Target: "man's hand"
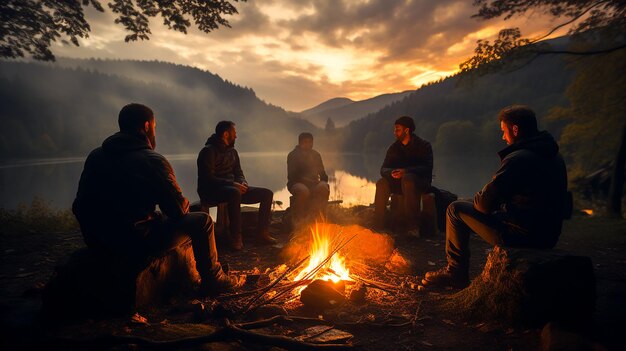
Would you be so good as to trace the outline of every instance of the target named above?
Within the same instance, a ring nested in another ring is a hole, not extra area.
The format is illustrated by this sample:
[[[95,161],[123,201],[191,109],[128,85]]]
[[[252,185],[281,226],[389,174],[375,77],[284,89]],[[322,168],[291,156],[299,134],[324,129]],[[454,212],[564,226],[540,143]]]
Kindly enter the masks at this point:
[[[396,179],[400,179],[405,174],[405,170],[403,169],[396,169],[391,172],[391,176]]]
[[[248,185],[245,183],[243,183],[233,182],[233,186],[234,186],[239,190],[241,194],[245,194],[246,193],[248,189]]]

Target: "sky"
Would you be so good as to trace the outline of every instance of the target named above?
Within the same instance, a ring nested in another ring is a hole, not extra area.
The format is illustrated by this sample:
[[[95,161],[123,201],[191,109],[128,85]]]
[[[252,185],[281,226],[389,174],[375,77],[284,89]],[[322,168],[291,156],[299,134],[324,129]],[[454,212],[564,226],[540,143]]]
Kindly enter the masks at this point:
[[[125,33],[121,26],[114,24],[114,15],[109,9],[104,14],[88,8],[85,15],[92,28],[89,38],[81,39],[79,47],[57,43],[52,50],[58,57],[157,60],[193,66],[212,72],[233,83],[252,88],[262,100],[289,110],[299,112],[332,98],[345,97],[355,100],[367,99],[381,94],[418,89],[422,84],[454,74],[461,62],[471,57],[478,39],[492,39],[503,28],[520,27],[523,34],[531,37],[544,35],[554,24],[549,17],[537,12],[505,21],[498,19],[483,21],[470,17],[477,11],[470,0],[251,0],[243,3],[234,3],[240,14],[228,17],[232,28],[221,28],[207,34],[193,28],[186,34],[168,30],[157,16],[150,21],[152,35],[150,40],[124,43]]]

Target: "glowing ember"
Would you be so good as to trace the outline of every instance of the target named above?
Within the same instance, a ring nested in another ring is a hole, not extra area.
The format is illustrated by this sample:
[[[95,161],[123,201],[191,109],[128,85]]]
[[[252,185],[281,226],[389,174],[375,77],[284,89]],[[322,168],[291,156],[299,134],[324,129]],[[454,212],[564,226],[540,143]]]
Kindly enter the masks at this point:
[[[593,216],[594,212],[593,209],[583,209],[580,211],[590,216]]]
[[[307,267],[300,271],[294,279],[295,282],[306,278],[311,280],[315,279],[326,280],[331,280],[336,283],[342,280],[353,281],[349,276],[349,270],[346,266],[345,259],[340,254],[340,252],[335,253],[329,261],[313,276],[306,277],[311,272],[325,260],[336,246],[338,242],[330,232],[331,226],[321,224],[316,222],[315,226],[311,228],[311,234],[312,240],[309,249],[310,259]]]

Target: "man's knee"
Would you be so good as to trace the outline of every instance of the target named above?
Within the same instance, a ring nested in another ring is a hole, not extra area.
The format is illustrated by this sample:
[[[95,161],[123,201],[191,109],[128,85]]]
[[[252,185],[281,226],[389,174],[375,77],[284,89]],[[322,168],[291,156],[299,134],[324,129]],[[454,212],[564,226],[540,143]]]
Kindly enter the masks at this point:
[[[223,192],[225,200],[225,201],[229,203],[240,204],[242,195],[240,191],[240,190],[233,186],[227,186],[229,187],[224,187]]]
[[[453,202],[447,207],[446,213],[447,217],[458,218],[460,213],[466,213],[473,208],[473,204],[472,203],[467,201],[458,200]]]
[[[385,178],[380,178],[376,183],[376,189],[379,190],[387,191],[390,189],[390,185],[389,181]]]
[[[269,190],[271,189],[264,188],[260,188],[259,193],[262,200],[263,201],[267,201],[271,202],[273,199],[273,191]]]
[[[213,225],[213,221],[209,214],[205,212],[191,212],[186,214],[184,220],[190,222],[190,227],[194,229],[194,231],[199,232],[210,232]]]
[[[330,193],[329,186],[326,182],[321,181],[316,185],[314,189],[315,193],[318,197],[328,197]]]
[[[406,173],[402,176],[401,181],[401,185],[403,189],[410,188],[414,189],[418,187],[419,181],[419,177],[416,175],[412,173]]]
[[[310,195],[310,190],[305,185],[298,183],[297,183],[292,186],[290,190],[294,197],[299,198],[305,199],[309,197]]]

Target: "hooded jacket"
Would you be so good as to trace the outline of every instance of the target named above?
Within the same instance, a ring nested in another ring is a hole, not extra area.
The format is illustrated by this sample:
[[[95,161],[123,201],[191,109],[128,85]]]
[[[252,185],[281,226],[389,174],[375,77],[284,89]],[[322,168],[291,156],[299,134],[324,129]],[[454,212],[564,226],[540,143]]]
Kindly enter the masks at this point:
[[[567,175],[564,161],[558,151],[559,147],[552,136],[548,132],[544,131],[530,137],[519,141],[505,148],[499,152],[501,163],[500,167],[491,180],[474,198],[474,207],[479,211],[487,214],[499,212],[505,215],[505,220],[515,232],[523,237],[534,246],[547,248],[555,245],[561,232],[567,189]]]
[[[147,223],[152,219],[157,218],[156,205],[170,218],[180,218],[189,212],[189,202],[183,195],[170,164],[164,156],[152,150],[147,136],[118,132],[105,140],[102,145],[91,152],[87,158],[82,172],[76,197],[73,203],[72,209],[79,222],[87,244],[102,244],[114,248],[123,244],[124,240],[135,240],[145,235],[149,229]]]
[[[328,182],[328,175],[326,174],[321,155],[316,150],[304,150],[297,144],[294,149],[289,153],[287,158],[288,172],[288,181],[287,186],[290,187],[296,183],[302,183],[308,185],[314,185],[321,181]]]
[[[403,168],[409,173],[417,174],[431,181],[432,180],[433,158],[433,154],[431,144],[427,141],[420,138],[416,134],[412,134],[409,142],[406,146],[400,141],[394,142],[388,149],[380,173],[385,178],[392,179],[391,174],[394,169]]]
[[[242,183],[247,183],[240,164],[240,160],[236,149],[232,146],[224,144],[226,143],[214,133],[207,141],[204,147],[200,152],[197,159],[198,173],[198,194],[202,200],[211,198],[211,194],[215,189],[225,186],[232,186],[234,182]]]

